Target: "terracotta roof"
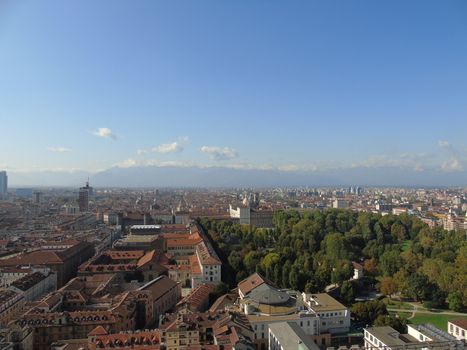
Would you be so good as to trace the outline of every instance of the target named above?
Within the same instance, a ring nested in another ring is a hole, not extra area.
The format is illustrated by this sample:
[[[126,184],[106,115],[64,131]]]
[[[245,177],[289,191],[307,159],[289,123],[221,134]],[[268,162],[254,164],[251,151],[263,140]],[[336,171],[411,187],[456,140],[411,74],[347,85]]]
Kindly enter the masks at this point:
[[[201,264],[206,265],[219,265],[222,263],[221,262],[217,256],[217,255],[211,246],[207,243],[203,241],[203,242],[199,243],[196,248]]]
[[[238,288],[240,292],[244,295],[246,295],[251,292],[251,291],[264,283],[266,283],[266,281],[262,276],[257,273],[254,273],[247,278],[243,280],[238,283]]]
[[[135,250],[137,251],[107,251],[106,254],[113,260],[135,260],[140,258],[144,255],[144,251],[140,250]]]
[[[152,294],[154,300],[158,299],[164,294],[171,289],[176,287],[179,283],[172,280],[168,277],[163,275],[149,282],[143,286],[139,288],[139,290],[144,291],[150,291]]]
[[[190,239],[178,238],[172,238],[167,240],[167,247],[176,247],[183,246],[194,247],[197,243],[198,242]]]
[[[9,259],[1,260],[0,262],[0,266],[5,266],[28,265],[50,265],[63,264],[63,260],[56,251],[40,250],[28,253],[25,253],[14,257]]]
[[[449,322],[457,326],[466,330],[467,330],[467,319],[457,319],[455,320],[449,320]]]
[[[209,300],[209,296],[214,290],[216,285],[210,284],[200,284],[194,289],[184,298],[176,304],[179,306],[186,304],[195,308],[199,311],[205,311],[200,308]]]
[[[88,344],[89,349],[113,348],[130,349],[136,350],[137,349],[155,350],[160,348],[161,336],[159,330],[149,330],[147,331],[142,331],[122,333],[98,335],[92,343]]]
[[[88,335],[89,336],[107,335],[109,333],[100,325],[99,325],[91,331]]]
[[[201,268],[200,266],[197,258],[196,255],[193,255],[189,257],[192,274],[196,275],[200,275],[201,273]]]
[[[353,268],[355,269],[359,269],[357,270],[363,269],[363,266],[360,264],[356,262],[352,262]]]
[[[138,260],[137,266],[140,267],[141,267],[150,262],[154,260],[156,256],[156,254],[155,250],[152,250],[147,253],[142,257]]]

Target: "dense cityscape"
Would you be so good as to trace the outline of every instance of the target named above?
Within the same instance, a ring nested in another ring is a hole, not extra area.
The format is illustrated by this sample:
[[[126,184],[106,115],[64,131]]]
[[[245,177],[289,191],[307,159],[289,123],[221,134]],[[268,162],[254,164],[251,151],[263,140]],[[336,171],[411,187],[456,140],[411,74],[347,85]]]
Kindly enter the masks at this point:
[[[257,189],[93,188],[89,180],[79,188],[9,188],[7,172],[0,173],[0,271],[1,349],[165,349],[169,350],[220,349],[322,349],[367,348],[384,349],[440,347],[450,349],[465,347],[467,314],[467,258],[466,231],[467,191],[462,188],[370,188],[355,186],[340,188],[266,188]]]
[[[0,0],[0,350],[467,350],[467,0],[16,0]]]

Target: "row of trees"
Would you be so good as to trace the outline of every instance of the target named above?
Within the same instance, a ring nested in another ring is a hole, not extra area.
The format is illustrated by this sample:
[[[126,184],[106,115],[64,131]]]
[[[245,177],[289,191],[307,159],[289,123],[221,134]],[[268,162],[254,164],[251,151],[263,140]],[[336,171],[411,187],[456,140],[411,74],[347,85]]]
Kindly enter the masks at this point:
[[[226,265],[224,279],[231,286],[256,271],[261,273],[281,287],[314,292],[322,291],[328,284],[335,283],[340,286],[342,301],[351,303],[355,293],[354,284],[348,282],[353,272],[352,261],[358,261],[363,264],[369,283],[377,283],[382,293],[391,296],[396,294],[415,300],[427,302],[432,306],[442,306],[446,301],[452,309],[459,310],[467,305],[467,247],[464,232],[447,232],[439,228],[431,229],[413,215],[382,215],[372,213],[330,209],[325,211],[314,211],[302,213],[292,210],[275,212],[273,221],[276,229],[260,229],[227,221],[217,221],[203,218],[198,221],[210,235]]]

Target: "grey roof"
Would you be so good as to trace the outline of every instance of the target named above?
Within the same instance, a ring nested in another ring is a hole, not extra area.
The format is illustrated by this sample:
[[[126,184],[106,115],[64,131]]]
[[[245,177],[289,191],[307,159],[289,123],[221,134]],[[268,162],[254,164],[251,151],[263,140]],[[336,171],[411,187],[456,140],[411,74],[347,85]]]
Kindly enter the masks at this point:
[[[428,323],[429,324],[421,324],[417,325],[411,324],[407,326],[411,327],[417,329],[417,330],[435,341],[447,342],[450,341],[454,341],[457,339],[452,335],[451,335],[446,332],[439,329],[433,325]]]
[[[418,341],[413,338],[413,340],[409,338],[401,337],[400,333],[391,327],[387,326],[382,326],[380,327],[375,327],[367,328],[365,329],[377,339],[389,347],[394,346],[400,346],[409,344]]]
[[[291,297],[285,292],[279,290],[265,283],[264,283],[254,289],[249,293],[248,297],[252,300],[262,304],[267,304],[271,305],[282,304],[286,303]]]
[[[281,322],[269,324],[269,328],[270,330],[278,340],[284,350],[295,350],[299,349],[306,350],[319,350],[319,348],[313,341],[310,336],[305,333],[301,327],[294,322]]]

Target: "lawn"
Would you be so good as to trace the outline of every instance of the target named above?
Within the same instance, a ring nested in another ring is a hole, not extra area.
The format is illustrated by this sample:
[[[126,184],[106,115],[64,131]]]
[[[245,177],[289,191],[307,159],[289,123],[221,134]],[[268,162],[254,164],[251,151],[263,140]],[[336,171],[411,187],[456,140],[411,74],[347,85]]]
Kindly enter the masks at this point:
[[[396,315],[401,319],[405,319],[409,318],[412,314],[413,313],[407,312],[399,312],[389,311],[389,314],[392,315]]]
[[[389,308],[396,309],[413,310],[413,306],[411,304],[404,302],[395,300],[391,300],[388,298],[386,298],[382,300],[386,305]]]
[[[407,320],[411,323],[416,324],[430,323],[434,325],[440,329],[447,331],[447,322],[448,320],[459,319],[467,319],[467,316],[459,316],[438,314],[431,314],[417,313],[413,319]]]

